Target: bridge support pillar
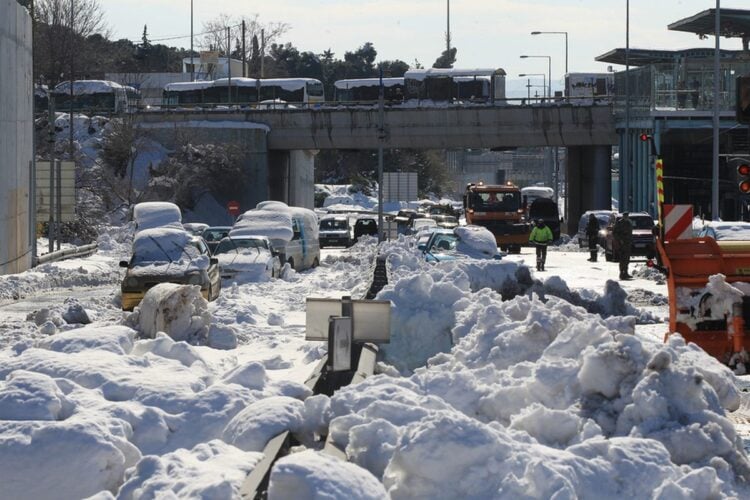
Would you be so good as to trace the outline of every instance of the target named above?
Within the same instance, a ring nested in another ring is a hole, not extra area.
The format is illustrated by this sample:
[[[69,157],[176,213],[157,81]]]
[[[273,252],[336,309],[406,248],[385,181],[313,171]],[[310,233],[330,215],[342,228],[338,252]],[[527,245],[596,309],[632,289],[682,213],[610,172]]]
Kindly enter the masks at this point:
[[[268,155],[269,167],[269,191],[270,199],[281,201],[292,206],[298,206],[312,209],[314,205],[314,158],[317,150],[294,150],[290,151],[278,150],[270,150]]]
[[[606,210],[611,209],[611,146],[607,145],[600,146],[569,146],[567,150],[567,168],[566,211],[568,234],[573,235],[577,234],[579,217],[586,211],[599,209]]]

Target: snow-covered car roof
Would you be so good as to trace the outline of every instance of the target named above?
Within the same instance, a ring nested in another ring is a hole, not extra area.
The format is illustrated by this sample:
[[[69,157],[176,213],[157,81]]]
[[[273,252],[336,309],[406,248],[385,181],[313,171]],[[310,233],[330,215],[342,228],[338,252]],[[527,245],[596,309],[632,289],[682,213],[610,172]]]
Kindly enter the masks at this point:
[[[135,205],[133,209],[133,220],[135,221],[137,231],[160,227],[173,227],[177,229],[182,229],[181,214],[179,207],[173,203],[169,202],[143,202]]]
[[[458,226],[452,230],[460,239],[457,249],[462,252],[472,256],[478,256],[484,258],[491,258],[498,254],[497,243],[494,235],[487,229],[481,226],[473,225],[468,225],[464,226]]]
[[[702,236],[708,236],[713,237],[717,240],[750,241],[750,222],[738,221],[713,221],[705,224],[703,229],[700,234]]]
[[[73,91],[74,95],[80,95],[102,93],[110,93],[117,89],[124,89],[124,87],[118,83],[112,81],[100,80],[78,80],[73,82]],[[52,93],[61,94],[66,94],[70,92],[70,81],[60,82],[54,89]]]

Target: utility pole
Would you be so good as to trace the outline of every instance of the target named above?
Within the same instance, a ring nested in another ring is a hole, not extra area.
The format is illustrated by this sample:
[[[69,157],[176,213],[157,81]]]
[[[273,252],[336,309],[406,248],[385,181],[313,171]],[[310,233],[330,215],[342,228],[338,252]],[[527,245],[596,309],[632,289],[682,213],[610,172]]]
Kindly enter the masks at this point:
[[[713,87],[713,136],[712,159],[712,221],[720,220],[719,215],[719,155],[720,109],[720,30],[721,26],[720,21],[720,0],[716,0],[715,19],[715,41]]]
[[[384,95],[383,74],[382,65],[381,63],[379,74],[379,96],[378,100],[379,118],[379,127],[378,134],[379,138],[378,155],[378,242],[384,241],[383,221],[383,143],[385,139],[384,120]]]
[[[226,53],[227,57],[228,79],[228,102],[230,105],[232,101],[231,86],[231,79],[232,75],[231,68],[231,52],[230,48],[231,40],[230,27],[226,28],[227,45],[227,49]]]
[[[75,39],[74,32],[74,0],[70,0],[70,41],[69,48],[70,52],[69,67],[69,81],[70,85],[69,102],[69,152],[71,161],[73,161],[74,151],[74,131],[73,114],[74,92],[74,82],[73,78],[74,68],[74,43]]]
[[[243,18],[241,25],[241,37],[242,44],[241,42],[242,52],[242,76],[247,78],[246,63],[246,23]]]
[[[447,54],[450,54],[451,46],[450,22],[450,0],[447,0],[447,25],[446,38]]]
[[[54,172],[54,168],[56,161],[54,153],[55,137],[55,107],[54,94],[50,92],[48,103],[48,118],[49,124],[48,141],[50,149],[50,154],[49,163],[50,167],[49,186],[49,195],[48,240],[48,253],[54,251],[54,185],[55,179]]]
[[[193,0],[191,0],[190,7],[191,7],[190,14],[190,54],[191,72],[190,70],[191,76],[191,82],[195,81],[195,72],[194,61],[193,42],[194,38],[193,31]]]

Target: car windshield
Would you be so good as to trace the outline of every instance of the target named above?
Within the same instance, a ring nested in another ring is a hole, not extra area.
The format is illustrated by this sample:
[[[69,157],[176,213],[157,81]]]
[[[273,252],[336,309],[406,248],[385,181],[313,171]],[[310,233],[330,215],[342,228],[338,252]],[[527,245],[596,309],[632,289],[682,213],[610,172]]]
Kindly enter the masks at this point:
[[[482,192],[472,194],[471,207],[476,211],[483,211],[490,212],[494,211],[501,212],[513,212],[521,208],[521,200],[519,192]]]
[[[654,226],[653,218],[646,216],[631,216],[630,218],[634,229],[644,230],[644,229],[648,230],[652,230]]]
[[[214,253],[214,255],[224,253],[235,252],[239,253],[246,249],[266,249],[268,248],[266,240],[256,239],[248,239],[244,238],[240,239],[228,238],[224,238],[219,244]]]
[[[435,234],[429,249],[430,252],[438,252],[454,250],[457,244],[458,238],[455,234]]]
[[[139,266],[163,262],[177,262],[183,260],[189,261],[194,259],[200,257],[200,251],[194,244],[190,243],[183,246],[182,242],[165,238],[156,238],[152,237],[147,239],[137,241],[134,245],[134,251],[132,261],[134,265]]]
[[[334,219],[325,219],[320,221],[320,230],[348,230],[348,225],[346,220]]]
[[[226,228],[213,229],[209,228],[204,231],[202,235],[205,240],[209,242],[218,241],[227,236],[230,229]]]

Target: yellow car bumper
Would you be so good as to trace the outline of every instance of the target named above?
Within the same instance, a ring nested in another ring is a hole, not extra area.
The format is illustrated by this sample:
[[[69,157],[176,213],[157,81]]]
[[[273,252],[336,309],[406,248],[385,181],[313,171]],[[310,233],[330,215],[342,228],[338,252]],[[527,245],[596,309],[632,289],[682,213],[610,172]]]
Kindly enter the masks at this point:
[[[122,304],[122,310],[127,311],[132,311],[141,301],[145,295],[145,291],[141,291],[137,292],[122,292],[121,302]]]

